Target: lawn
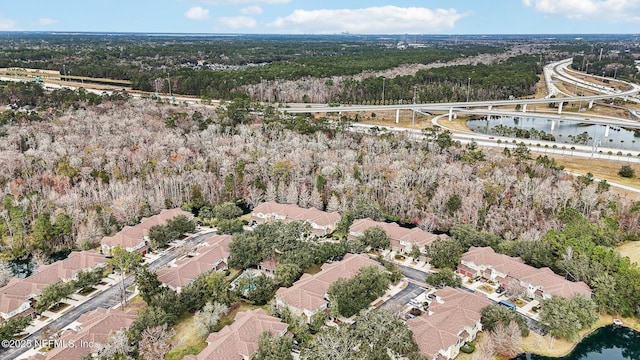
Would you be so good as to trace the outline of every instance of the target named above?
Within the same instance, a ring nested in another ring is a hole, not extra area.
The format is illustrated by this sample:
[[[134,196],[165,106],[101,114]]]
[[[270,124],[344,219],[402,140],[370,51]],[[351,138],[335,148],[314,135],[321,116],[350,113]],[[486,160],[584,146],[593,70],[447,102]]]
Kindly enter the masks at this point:
[[[491,294],[495,292],[495,289],[485,284],[483,284],[479,286],[478,289],[486,293]]]
[[[305,273],[312,275],[316,274],[321,271],[321,267],[319,265],[315,264],[312,265],[312,266],[307,269],[306,269]]]
[[[193,322],[194,315],[188,312],[187,312],[181,316],[174,328],[176,333],[172,340],[173,349],[165,356],[165,359],[181,359],[187,355],[195,355],[201,352],[207,345],[203,338],[198,335]]]
[[[136,312],[136,313],[141,309],[147,305],[140,295],[137,295],[131,299],[127,301],[125,308],[124,306],[124,311],[128,313],[131,312]]]
[[[617,247],[616,249],[621,256],[628,256],[631,260],[632,263],[640,264],[640,242],[636,241],[632,241]]]

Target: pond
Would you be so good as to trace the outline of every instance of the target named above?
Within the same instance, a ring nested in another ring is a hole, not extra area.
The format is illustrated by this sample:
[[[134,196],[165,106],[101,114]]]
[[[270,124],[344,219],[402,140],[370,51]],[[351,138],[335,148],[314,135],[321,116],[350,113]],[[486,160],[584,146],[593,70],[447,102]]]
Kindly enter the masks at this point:
[[[531,135],[529,142],[542,138],[538,135],[552,135],[556,142],[570,145],[575,144],[592,145],[594,140],[600,142],[598,146],[624,150],[640,150],[640,132],[614,126],[610,127],[609,134],[605,138],[606,126],[600,125],[588,124],[565,120],[557,122],[553,132],[551,128],[551,121],[545,118],[521,117],[508,117],[495,117],[470,120],[466,123],[470,129],[481,133],[493,135],[502,135],[512,137],[520,137],[515,134],[518,129],[527,131],[517,131],[521,133],[527,133]]]
[[[16,277],[20,278],[24,278],[32,275],[34,268],[31,256],[23,259],[15,259],[8,262],[11,267],[13,272]],[[67,258],[71,251],[69,250],[64,250],[53,253],[49,256],[48,263],[52,263]]]
[[[555,358],[529,354],[523,354],[512,360],[636,360],[640,359],[640,332],[621,326],[610,325],[599,329],[584,339],[576,347],[569,355],[559,358]]]

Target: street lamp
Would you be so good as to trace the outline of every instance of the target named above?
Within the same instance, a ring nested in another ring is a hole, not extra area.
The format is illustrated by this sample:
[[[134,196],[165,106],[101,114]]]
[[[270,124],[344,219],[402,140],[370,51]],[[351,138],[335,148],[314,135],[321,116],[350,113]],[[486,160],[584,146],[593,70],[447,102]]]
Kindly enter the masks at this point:
[[[386,77],[383,77],[382,95],[382,105],[384,105],[385,95],[385,83]]]
[[[468,80],[467,91],[467,97],[466,102],[469,102],[470,88],[470,83],[471,79],[469,76]]]

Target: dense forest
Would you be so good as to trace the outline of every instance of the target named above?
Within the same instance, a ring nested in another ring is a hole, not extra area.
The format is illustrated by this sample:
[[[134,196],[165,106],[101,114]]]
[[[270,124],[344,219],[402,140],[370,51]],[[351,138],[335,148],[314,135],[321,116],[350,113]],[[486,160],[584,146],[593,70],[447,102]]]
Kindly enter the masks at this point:
[[[444,37],[426,37],[415,39],[415,46],[396,48],[396,41],[406,45],[405,39],[359,36],[242,36],[162,36],[82,34],[69,39],[69,35],[28,34],[0,37],[0,67],[32,68],[59,71],[62,76],[78,76],[131,81],[133,90],[190,95],[208,99],[226,99],[248,98],[254,101],[377,104],[381,103],[432,102],[499,99],[532,95],[544,63],[574,55],[574,69],[590,68],[592,73],[631,78],[637,73],[631,56],[636,50],[621,39],[604,43],[571,39],[557,40],[527,37],[455,39]],[[601,46],[605,54],[604,59],[597,57]]]

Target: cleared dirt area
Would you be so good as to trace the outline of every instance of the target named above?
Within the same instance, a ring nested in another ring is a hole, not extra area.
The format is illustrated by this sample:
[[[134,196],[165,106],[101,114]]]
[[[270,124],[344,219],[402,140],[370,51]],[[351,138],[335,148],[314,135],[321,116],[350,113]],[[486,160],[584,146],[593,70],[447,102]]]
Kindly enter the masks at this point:
[[[635,242],[630,242],[620,246],[615,249],[620,253],[621,256],[626,256],[630,258],[632,263],[640,264],[640,242],[634,241]]]

